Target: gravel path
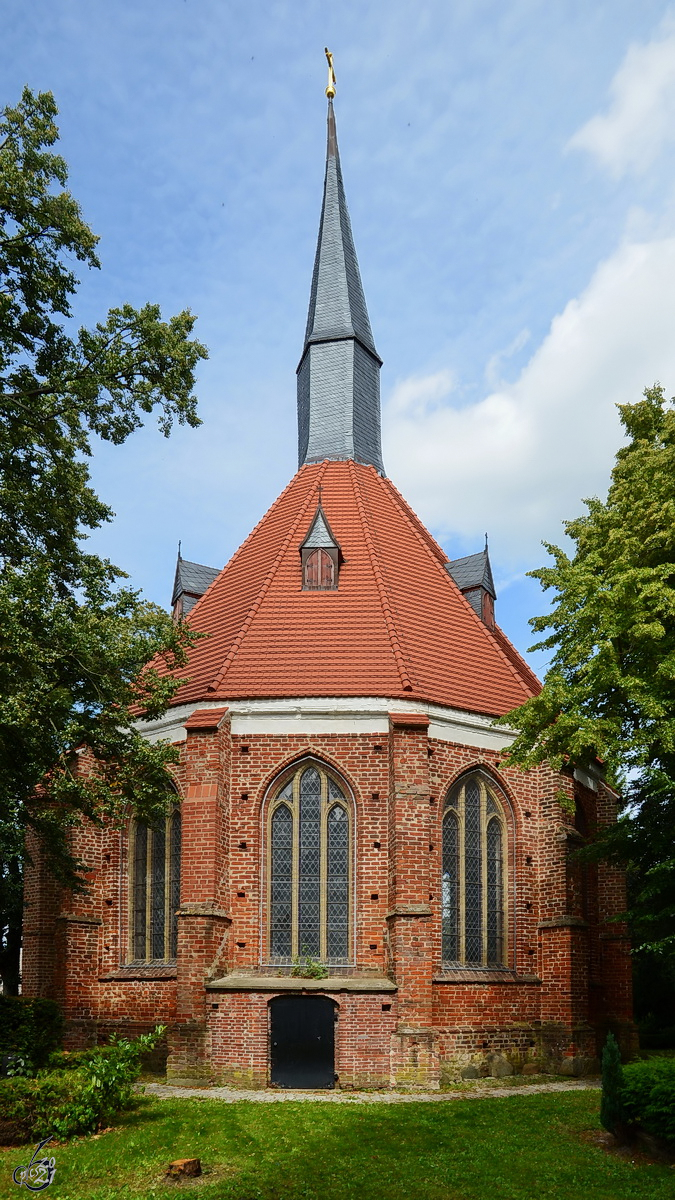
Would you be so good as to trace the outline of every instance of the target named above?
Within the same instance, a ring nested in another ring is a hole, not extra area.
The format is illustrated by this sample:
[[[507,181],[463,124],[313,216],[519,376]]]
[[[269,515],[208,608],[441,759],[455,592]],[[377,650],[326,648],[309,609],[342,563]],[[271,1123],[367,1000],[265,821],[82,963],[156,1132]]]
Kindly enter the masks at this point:
[[[525,1084],[512,1087],[505,1086],[474,1088],[461,1091],[407,1093],[382,1092],[305,1091],[279,1090],[237,1090],[225,1087],[183,1087],[154,1083],[139,1086],[146,1094],[161,1099],[191,1098],[220,1100],[229,1103],[244,1101],[271,1103],[291,1101],[343,1103],[351,1104],[429,1102],[441,1102],[479,1098],[495,1098],[577,1090],[599,1089],[601,1085],[598,1079],[558,1082]]]

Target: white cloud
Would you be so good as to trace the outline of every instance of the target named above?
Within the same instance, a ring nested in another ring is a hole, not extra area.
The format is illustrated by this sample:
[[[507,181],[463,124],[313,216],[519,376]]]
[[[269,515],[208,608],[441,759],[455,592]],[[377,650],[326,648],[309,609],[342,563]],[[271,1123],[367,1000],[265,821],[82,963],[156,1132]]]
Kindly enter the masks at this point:
[[[455,378],[450,370],[445,369],[436,373],[422,377],[412,377],[399,382],[389,400],[389,409],[392,414],[405,418],[413,418],[425,416],[439,407],[455,386]]]
[[[582,497],[605,494],[621,431],[615,404],[639,400],[644,387],[659,379],[669,395],[675,391],[675,236],[649,242],[624,244],[596,270],[586,290],[553,319],[549,333],[512,385],[502,386],[473,405],[453,407],[451,373],[405,379],[394,388],[385,411],[385,462],[389,473],[427,523],[446,533],[480,542],[487,528],[496,558],[521,562],[541,561],[540,540],[561,541],[561,521],[583,512]]]
[[[632,45],[628,50],[610,85],[611,102],[606,113],[595,115],[572,136],[567,148],[587,150],[617,179],[631,170],[641,175],[650,167],[666,144],[675,141],[675,20],[669,16],[661,24],[660,32],[654,40],[642,45]]]
[[[524,348],[531,336],[529,330],[523,329],[505,349],[492,355],[485,368],[485,379],[489,387],[496,389],[502,387],[502,369],[503,363]]]

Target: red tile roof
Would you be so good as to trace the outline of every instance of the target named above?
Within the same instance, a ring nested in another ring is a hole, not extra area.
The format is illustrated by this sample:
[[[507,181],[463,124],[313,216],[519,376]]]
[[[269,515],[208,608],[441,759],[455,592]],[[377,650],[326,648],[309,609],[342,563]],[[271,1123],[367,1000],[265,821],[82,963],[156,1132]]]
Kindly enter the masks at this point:
[[[223,719],[228,711],[227,707],[217,708],[195,710],[184,723],[185,727],[188,731],[192,730],[197,731],[217,729]]]
[[[389,480],[382,478],[373,467],[342,461],[304,465],[191,611],[189,625],[207,635],[192,648],[186,681],[174,697],[173,704],[222,699],[321,696],[380,696],[429,702],[489,715],[502,715],[538,690],[536,678],[501,631],[489,632],[445,569],[446,556]],[[299,549],[319,503],[319,484],[323,509],[344,555],[336,591],[303,591]]]

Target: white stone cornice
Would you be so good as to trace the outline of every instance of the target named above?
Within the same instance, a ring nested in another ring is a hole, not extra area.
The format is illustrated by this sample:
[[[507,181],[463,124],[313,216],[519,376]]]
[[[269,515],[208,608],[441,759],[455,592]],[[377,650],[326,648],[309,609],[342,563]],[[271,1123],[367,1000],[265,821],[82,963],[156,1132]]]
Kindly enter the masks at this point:
[[[253,699],[201,701],[171,709],[161,718],[152,722],[139,721],[136,726],[149,742],[160,741],[178,742],[186,739],[185,721],[195,710],[228,707],[233,733],[241,736],[263,734],[279,735],[290,734],[361,734],[385,736],[389,729],[388,712],[425,712],[429,718],[429,736],[439,740],[501,751],[510,744],[514,735],[512,731],[495,725],[492,717],[417,701],[383,697],[302,697],[277,699]]]

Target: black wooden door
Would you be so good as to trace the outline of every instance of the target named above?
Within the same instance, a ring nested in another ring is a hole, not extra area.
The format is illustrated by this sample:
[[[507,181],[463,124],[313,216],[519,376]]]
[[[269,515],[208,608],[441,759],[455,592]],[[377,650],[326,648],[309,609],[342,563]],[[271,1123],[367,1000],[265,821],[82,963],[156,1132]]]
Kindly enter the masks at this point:
[[[290,1088],[317,1089],[334,1087],[334,1004],[326,996],[280,996],[270,1002],[271,1082],[279,1086]]]

